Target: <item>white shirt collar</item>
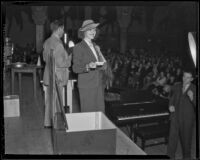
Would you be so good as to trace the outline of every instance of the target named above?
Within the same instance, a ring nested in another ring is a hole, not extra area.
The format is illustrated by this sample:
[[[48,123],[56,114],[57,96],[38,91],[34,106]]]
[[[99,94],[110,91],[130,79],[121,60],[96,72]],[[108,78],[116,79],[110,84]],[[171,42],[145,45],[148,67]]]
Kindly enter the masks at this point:
[[[90,41],[90,42],[86,39],[83,40],[89,45],[87,46],[92,46],[92,41]]]
[[[183,92],[184,92],[189,88],[190,84],[185,84],[187,85],[183,86]]]
[[[89,42],[87,39],[84,39],[84,40],[92,50],[92,51],[98,61],[98,59],[97,54],[95,48],[95,47],[96,46],[92,45],[92,41]],[[102,54],[101,55],[102,57],[104,62],[106,62],[106,61]]]

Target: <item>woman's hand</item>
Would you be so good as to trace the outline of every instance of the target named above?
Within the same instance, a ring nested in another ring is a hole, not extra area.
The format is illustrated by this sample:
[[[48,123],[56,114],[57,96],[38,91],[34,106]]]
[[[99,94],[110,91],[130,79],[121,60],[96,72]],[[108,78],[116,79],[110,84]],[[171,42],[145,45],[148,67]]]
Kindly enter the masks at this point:
[[[94,62],[90,62],[88,65],[89,68],[94,69],[96,68],[96,63]]]

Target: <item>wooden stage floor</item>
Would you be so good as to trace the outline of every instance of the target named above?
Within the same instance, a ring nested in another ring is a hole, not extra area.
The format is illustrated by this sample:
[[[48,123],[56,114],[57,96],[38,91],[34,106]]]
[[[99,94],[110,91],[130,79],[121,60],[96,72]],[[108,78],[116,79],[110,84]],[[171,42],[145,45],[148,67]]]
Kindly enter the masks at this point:
[[[34,100],[33,91],[33,86],[31,77],[28,74],[23,76],[22,81],[22,98],[20,106],[20,117],[4,118],[5,150],[5,154],[35,154],[39,155],[43,154],[48,155],[52,155],[53,153],[52,143],[51,136],[51,129],[46,129],[43,127],[44,115],[44,103],[42,89],[37,79],[37,104]],[[166,145],[158,145],[154,146],[145,148],[145,152],[149,155],[166,155]],[[194,143],[197,139],[193,138],[192,153],[194,157],[195,154],[195,143]],[[176,156],[179,158],[181,157],[181,150],[179,144]],[[123,133],[127,134],[125,127],[120,129],[125,132]],[[18,93],[18,86],[15,87],[16,93]],[[154,142],[161,140],[159,139],[155,139]],[[140,141],[138,139],[138,145],[140,145]],[[77,101],[75,104],[78,105]],[[6,82],[9,83],[9,81]]]

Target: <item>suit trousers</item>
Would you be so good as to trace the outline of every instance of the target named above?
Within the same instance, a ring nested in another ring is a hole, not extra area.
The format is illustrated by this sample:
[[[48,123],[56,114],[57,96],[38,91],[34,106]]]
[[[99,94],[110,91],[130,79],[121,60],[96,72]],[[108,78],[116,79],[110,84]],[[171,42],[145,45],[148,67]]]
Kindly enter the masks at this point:
[[[49,98],[50,92],[50,87],[46,85],[43,85],[44,94],[45,104],[45,109],[44,122],[44,126],[52,126],[53,121],[53,117],[55,113],[56,112],[61,111],[57,109],[56,106],[60,105],[58,104],[58,100],[57,98],[55,99],[56,101],[54,108],[51,108],[50,103],[50,96]],[[58,87],[60,94],[59,94],[61,97],[60,96],[61,100],[61,106],[63,106],[63,98],[64,98],[62,94],[63,86],[61,86],[59,85]]]
[[[192,139],[194,123],[192,121],[182,120],[177,121],[174,116],[171,120],[170,128],[169,141],[167,149],[167,153],[171,158],[175,158],[176,149],[177,149],[178,140],[180,139],[180,142],[182,150],[183,155],[183,159],[190,159],[191,157],[191,151]]]
[[[44,93],[45,105],[45,109],[44,122],[44,126],[52,126],[52,115],[51,117],[52,113],[52,110],[50,106],[50,99],[49,95],[50,89],[49,91],[49,86],[43,86]]]
[[[104,96],[104,91],[102,86],[100,84],[100,86],[93,88],[79,88],[80,101],[81,111],[82,112],[96,112],[100,111],[104,113],[105,113],[105,109]]]

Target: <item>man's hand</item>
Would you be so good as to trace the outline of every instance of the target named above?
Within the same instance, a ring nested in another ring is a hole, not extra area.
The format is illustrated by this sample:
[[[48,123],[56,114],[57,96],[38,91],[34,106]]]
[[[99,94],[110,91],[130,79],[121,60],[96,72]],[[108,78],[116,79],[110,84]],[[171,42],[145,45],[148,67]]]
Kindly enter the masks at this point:
[[[175,107],[173,106],[169,106],[169,111],[171,112],[175,112]]]

